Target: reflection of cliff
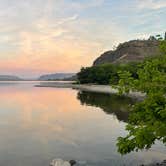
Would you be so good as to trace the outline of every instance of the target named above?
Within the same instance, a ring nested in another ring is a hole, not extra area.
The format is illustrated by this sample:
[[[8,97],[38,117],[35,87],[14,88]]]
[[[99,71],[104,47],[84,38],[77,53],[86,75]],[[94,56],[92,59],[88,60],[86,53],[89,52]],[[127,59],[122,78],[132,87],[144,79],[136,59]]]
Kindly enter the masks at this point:
[[[89,92],[79,92],[77,97],[81,102],[81,104],[85,104],[87,105],[99,107],[105,112],[109,114],[114,114],[117,118],[117,119],[121,121],[125,121],[126,122],[128,118],[129,112],[129,106],[135,102],[131,99],[126,97],[123,97],[111,94],[105,94]]]

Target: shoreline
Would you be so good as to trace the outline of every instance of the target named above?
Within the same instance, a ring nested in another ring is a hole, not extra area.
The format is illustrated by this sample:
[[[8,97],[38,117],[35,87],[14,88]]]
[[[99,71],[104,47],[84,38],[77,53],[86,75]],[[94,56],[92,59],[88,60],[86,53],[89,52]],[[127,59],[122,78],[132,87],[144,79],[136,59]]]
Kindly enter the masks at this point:
[[[109,85],[102,85],[86,84],[77,84],[65,83],[49,82],[45,82],[38,85],[35,85],[35,87],[42,87],[59,88],[69,88],[78,90],[83,91],[94,92],[98,93],[113,94],[118,94],[118,90],[114,88],[113,88]],[[144,94],[140,92],[128,92],[130,93],[125,95],[125,96],[132,97],[132,98],[141,99],[145,97],[145,94]]]

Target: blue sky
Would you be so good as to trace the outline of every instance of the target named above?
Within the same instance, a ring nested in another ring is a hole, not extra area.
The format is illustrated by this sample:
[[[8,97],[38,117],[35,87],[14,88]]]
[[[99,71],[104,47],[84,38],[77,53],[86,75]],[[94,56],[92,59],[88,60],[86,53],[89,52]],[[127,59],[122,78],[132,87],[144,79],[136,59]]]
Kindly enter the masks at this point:
[[[96,58],[103,52],[112,48],[121,42],[139,38],[142,39],[147,38],[151,35],[162,34],[166,31],[166,0],[25,0],[0,0],[0,74],[12,74],[24,76],[26,77],[35,76],[45,73],[64,72],[78,72],[81,66],[90,66],[95,58]]]

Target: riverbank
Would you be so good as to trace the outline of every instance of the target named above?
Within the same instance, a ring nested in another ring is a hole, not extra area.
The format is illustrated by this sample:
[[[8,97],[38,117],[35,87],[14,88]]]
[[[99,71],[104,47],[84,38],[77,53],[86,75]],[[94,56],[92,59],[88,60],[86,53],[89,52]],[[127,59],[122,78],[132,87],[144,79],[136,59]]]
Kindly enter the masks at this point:
[[[55,82],[42,82],[38,85],[35,86],[38,87],[44,87],[61,88],[68,88],[77,89],[83,91],[93,92],[100,93],[113,94],[117,94],[118,92],[118,90],[114,88],[109,85],[101,85],[85,84],[79,84],[65,83],[59,82],[61,83]],[[141,99],[145,97],[145,94],[138,92],[131,92],[128,94],[125,95],[131,97],[133,98],[140,99]]]
[[[50,166],[87,166],[87,165],[86,161],[81,163],[79,162],[74,161],[76,160],[65,161],[61,159],[54,159],[50,164]],[[143,164],[139,166],[166,166],[166,160],[163,160],[163,161],[159,163],[160,162],[154,163],[153,163],[146,165]]]

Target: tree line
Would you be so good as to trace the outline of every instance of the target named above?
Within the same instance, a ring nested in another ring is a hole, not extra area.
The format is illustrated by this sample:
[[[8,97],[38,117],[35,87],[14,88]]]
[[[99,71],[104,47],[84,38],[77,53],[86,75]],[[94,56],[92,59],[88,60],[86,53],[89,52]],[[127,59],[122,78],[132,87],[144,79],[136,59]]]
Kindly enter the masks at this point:
[[[139,63],[137,62],[131,62],[127,64],[104,64],[96,66],[89,67],[85,67],[81,68],[80,72],[77,75],[78,82],[81,84],[88,84],[86,83],[99,84],[106,85],[110,84],[115,85],[118,83],[119,79],[118,71],[121,70],[127,70],[131,72],[133,77],[135,78],[139,77],[137,75],[137,71],[139,67]]]

